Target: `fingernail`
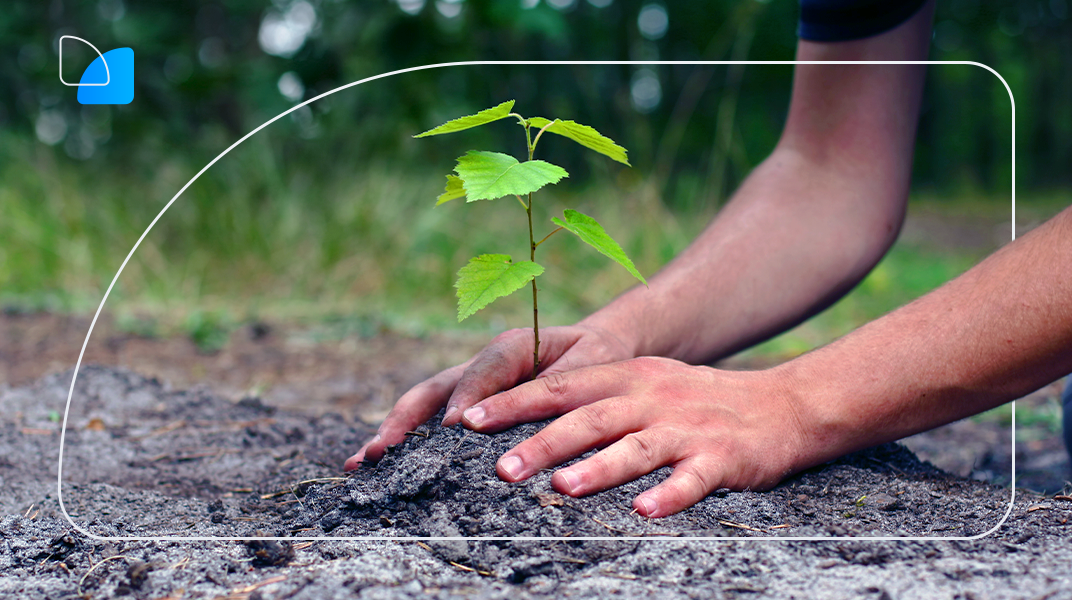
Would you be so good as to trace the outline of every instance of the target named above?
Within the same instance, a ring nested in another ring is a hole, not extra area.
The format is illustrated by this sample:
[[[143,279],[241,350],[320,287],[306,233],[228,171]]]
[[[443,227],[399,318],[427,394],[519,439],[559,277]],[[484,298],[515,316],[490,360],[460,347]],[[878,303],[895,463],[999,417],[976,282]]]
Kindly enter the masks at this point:
[[[642,510],[640,512],[645,516],[650,516],[656,513],[659,504],[652,498],[644,496],[640,496],[636,499]]]
[[[516,455],[503,458],[500,462],[501,467],[511,479],[519,479],[523,470],[523,461]]]
[[[364,459],[365,450],[363,449],[348,459],[344,464],[344,470],[349,471],[356,470],[360,466]]]
[[[471,424],[478,425],[485,419],[485,410],[477,405],[466,410],[463,414],[464,418]],[[520,459],[518,459],[519,463],[520,465]]]
[[[443,422],[446,422],[453,414],[457,412],[457,407],[453,406],[449,406],[446,410]]]
[[[572,495],[579,489],[581,481],[580,480],[580,476],[576,473],[568,470],[559,471],[559,474],[566,487],[566,493]]]
[[[373,444],[374,444],[379,441],[380,441],[381,437],[378,433],[365,445],[367,446]]]

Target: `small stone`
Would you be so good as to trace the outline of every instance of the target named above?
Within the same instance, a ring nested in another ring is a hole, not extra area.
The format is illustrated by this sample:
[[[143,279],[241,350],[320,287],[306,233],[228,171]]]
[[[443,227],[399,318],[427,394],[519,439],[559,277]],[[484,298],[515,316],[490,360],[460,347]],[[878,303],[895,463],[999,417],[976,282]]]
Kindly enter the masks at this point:
[[[343,523],[344,519],[339,511],[331,511],[322,517],[319,523],[321,527],[325,532],[329,532],[336,528]]]
[[[152,564],[139,561],[136,561],[127,568],[127,576],[130,582],[129,587],[136,590],[141,588],[143,584],[147,581],[149,573],[154,569]]]
[[[245,543],[248,551],[253,557],[252,565],[256,567],[275,566],[285,566],[296,556],[292,545],[289,541],[280,543],[272,540],[253,540]]]
[[[564,501],[562,495],[551,493],[537,493],[535,496],[541,507],[556,506],[564,506]]]

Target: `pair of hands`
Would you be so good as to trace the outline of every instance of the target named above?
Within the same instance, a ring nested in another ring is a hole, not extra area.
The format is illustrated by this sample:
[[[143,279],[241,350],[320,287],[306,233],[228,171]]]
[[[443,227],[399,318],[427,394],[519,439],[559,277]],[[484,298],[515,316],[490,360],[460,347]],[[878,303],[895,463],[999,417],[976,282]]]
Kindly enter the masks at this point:
[[[635,498],[632,506],[644,517],[665,517],[692,505],[717,489],[768,489],[795,469],[799,450],[805,447],[805,434],[789,388],[773,371],[729,372],[656,357],[632,358],[626,344],[605,330],[579,325],[542,329],[540,365],[547,365],[531,382],[533,333],[530,329],[505,331],[472,359],[424,381],[403,395],[373,438],[345,463],[345,470],[357,469],[364,460],[379,461],[387,446],[402,442],[403,436],[447,406],[443,425],[463,424],[476,432],[495,433],[521,423],[561,417],[499,458],[496,471],[505,481],[518,482],[599,447],[598,454],[552,474],[552,485],[557,491],[577,498],[628,482],[666,465],[674,467],[671,477]]]

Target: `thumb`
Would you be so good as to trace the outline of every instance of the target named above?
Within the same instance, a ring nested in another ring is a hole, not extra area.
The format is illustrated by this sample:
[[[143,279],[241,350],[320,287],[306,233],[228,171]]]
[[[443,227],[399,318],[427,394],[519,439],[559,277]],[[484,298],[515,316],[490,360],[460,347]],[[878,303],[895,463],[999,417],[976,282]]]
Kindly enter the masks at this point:
[[[544,367],[537,376],[537,378],[545,377],[592,366],[604,365],[635,358],[633,351],[620,337],[603,328],[578,325],[569,329],[582,332],[571,339],[565,347],[560,346],[555,360],[543,363]],[[541,348],[541,359],[543,356],[543,348]]]
[[[579,343],[574,345],[539,373],[536,378],[538,379],[567,372],[586,367],[606,364],[615,361],[607,356],[605,352],[599,352],[592,348],[590,344]]]

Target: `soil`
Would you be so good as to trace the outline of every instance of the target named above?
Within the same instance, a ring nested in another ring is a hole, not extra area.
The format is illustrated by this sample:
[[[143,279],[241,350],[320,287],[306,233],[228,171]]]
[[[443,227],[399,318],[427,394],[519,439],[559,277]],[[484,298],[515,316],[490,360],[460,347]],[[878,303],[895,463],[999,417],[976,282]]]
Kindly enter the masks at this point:
[[[803,473],[767,493],[718,491],[690,510],[665,519],[645,520],[630,512],[632,496],[665,476],[665,469],[626,486],[577,500],[553,493],[547,472],[519,485],[502,482],[494,474],[494,459],[543,424],[526,425],[492,437],[429,424],[418,429],[380,463],[344,477],[337,467],[374,429],[360,421],[329,412],[274,407],[254,395],[236,400],[203,388],[186,390],[116,367],[89,366],[80,371],[66,441],[63,494],[66,507],[78,525],[101,536],[269,536],[318,538],[299,542],[98,541],[81,535],[62,517],[56,497],[57,412],[64,404],[71,373],[53,374],[0,394],[0,598],[380,598],[707,597],[982,598],[1069,597],[1072,572],[1065,555],[1072,501],[1067,495],[1018,490],[1008,520],[994,533],[976,541],[942,541],[940,537],[981,535],[998,524],[1009,505],[1011,489],[997,484],[1003,470],[999,443],[969,460],[952,452],[953,462],[969,465],[969,477],[943,472],[897,443],[874,448]],[[411,536],[650,538],[600,541],[404,540]],[[936,538],[928,541],[786,541],[780,537],[907,536]],[[958,427],[1001,429],[998,423],[963,421]],[[332,541],[345,536],[383,537],[383,541]],[[939,437],[917,443],[937,450],[945,442]]]

